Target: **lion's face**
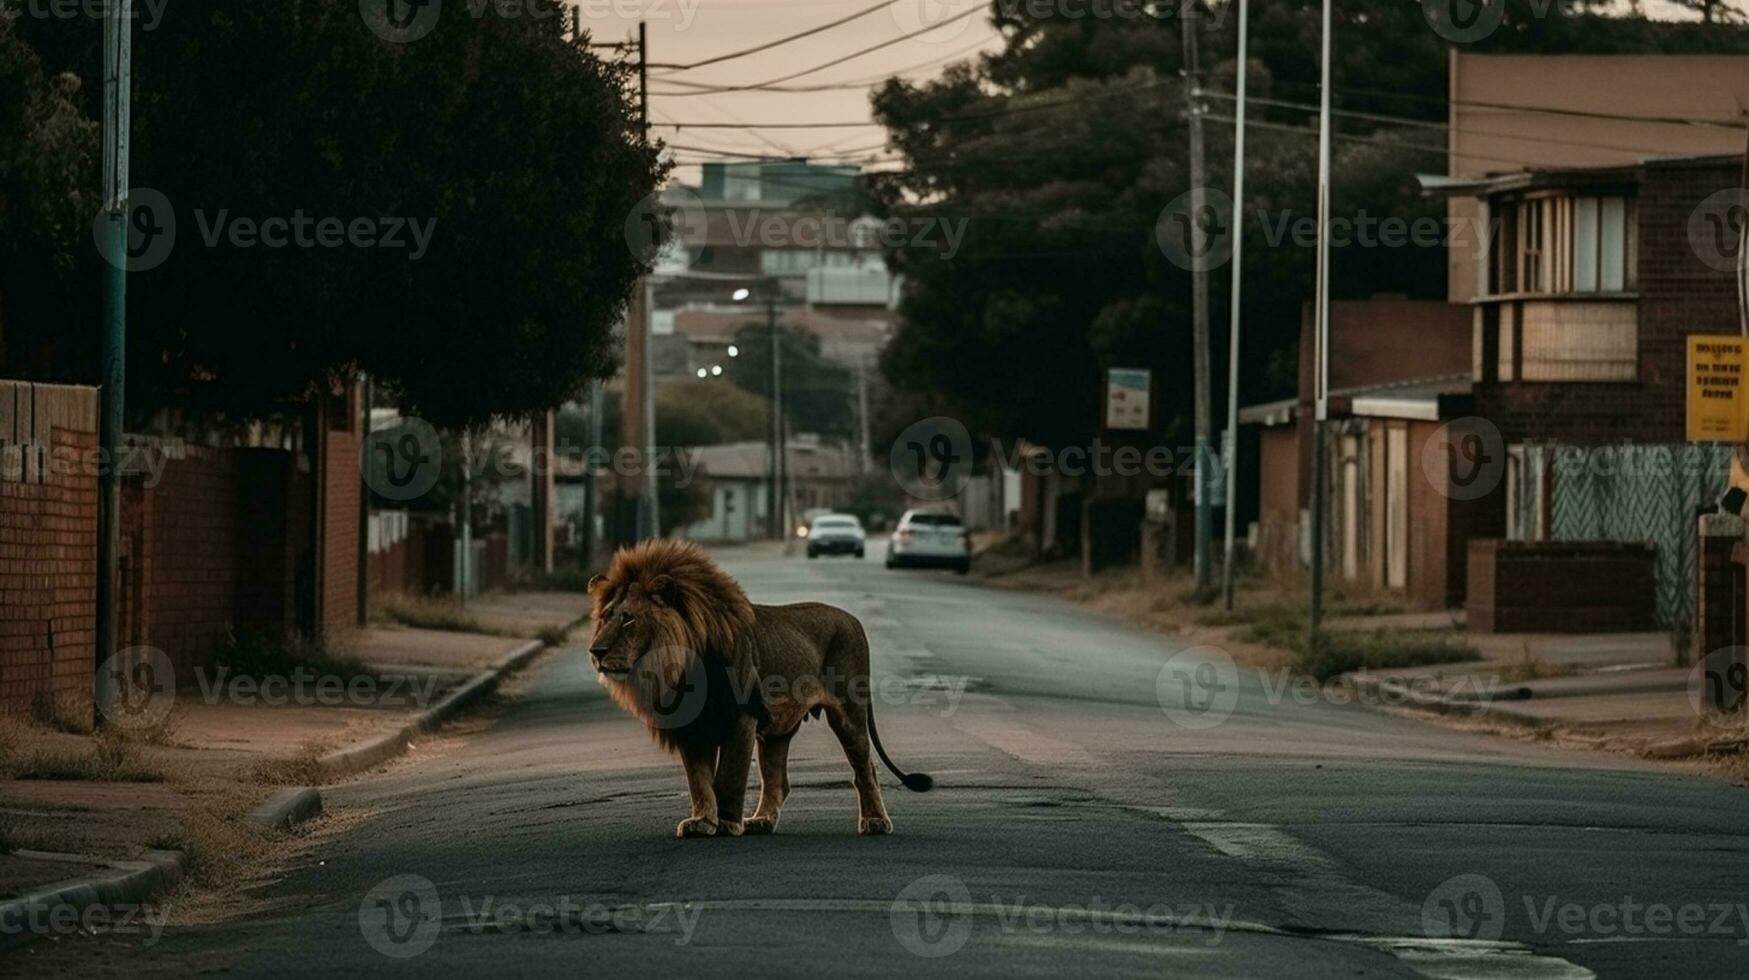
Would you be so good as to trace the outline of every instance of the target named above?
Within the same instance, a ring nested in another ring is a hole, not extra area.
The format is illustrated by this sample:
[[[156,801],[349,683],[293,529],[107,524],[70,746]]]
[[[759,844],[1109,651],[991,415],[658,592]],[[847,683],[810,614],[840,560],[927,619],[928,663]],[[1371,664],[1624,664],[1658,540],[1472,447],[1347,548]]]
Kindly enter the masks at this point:
[[[635,585],[617,596],[607,597],[599,602],[595,618],[595,629],[590,646],[590,653],[597,669],[605,675],[622,680],[653,645],[656,635],[657,605]]]

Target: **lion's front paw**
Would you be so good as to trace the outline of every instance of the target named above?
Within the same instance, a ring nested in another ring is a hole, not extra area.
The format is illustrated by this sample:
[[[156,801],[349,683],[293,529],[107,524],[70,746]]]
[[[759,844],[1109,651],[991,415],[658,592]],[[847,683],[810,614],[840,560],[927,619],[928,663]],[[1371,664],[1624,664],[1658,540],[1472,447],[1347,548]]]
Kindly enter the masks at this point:
[[[885,815],[880,817],[863,818],[859,819],[859,835],[882,835],[892,833],[894,828],[891,819]]]
[[[757,816],[757,815],[745,821],[744,833],[748,835],[767,835],[775,833],[777,822],[777,817]]]
[[[701,817],[692,817],[680,822],[677,826],[676,834],[677,838],[702,837],[708,837],[717,835],[719,828],[717,820]]]
[[[744,826],[742,821],[735,821],[721,820],[719,827],[719,834],[723,836],[741,836],[744,831]]]

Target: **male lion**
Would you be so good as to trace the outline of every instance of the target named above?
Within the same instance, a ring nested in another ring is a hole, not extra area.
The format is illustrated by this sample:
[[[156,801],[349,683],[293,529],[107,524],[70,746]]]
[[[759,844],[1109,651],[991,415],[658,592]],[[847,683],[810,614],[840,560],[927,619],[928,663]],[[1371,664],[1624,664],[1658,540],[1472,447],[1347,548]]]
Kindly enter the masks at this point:
[[[859,834],[884,834],[893,831],[870,756],[869,746],[909,790],[926,791],[934,784],[927,774],[902,772],[889,758],[876,731],[870,694],[868,641],[859,621],[843,610],[813,602],[777,606],[751,604],[741,587],[690,541],[651,540],[617,553],[608,571],[590,581],[596,629],[589,649],[604,686],[620,706],[644,722],[660,745],[681,755],[691,798],[691,814],[676,827],[679,837],[774,833],[788,791],[787,758],[790,741],[806,717],[824,714],[850,762],[858,798]],[[754,815],[742,822],[750,759],[756,742],[762,791]]]

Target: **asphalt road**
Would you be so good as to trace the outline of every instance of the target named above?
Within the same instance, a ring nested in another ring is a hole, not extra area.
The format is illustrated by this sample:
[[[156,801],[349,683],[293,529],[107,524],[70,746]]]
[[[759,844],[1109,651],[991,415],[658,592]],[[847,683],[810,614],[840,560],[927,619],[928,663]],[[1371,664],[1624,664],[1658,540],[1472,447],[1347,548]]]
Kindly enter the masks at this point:
[[[549,660],[493,726],[451,750],[324,793],[349,824],[249,898],[251,912],[209,925],[173,927],[152,947],[62,943],[31,966],[90,975],[444,975],[1059,977],[1745,977],[1749,968],[1749,792],[1621,759],[1444,730],[1364,706],[1337,703],[1225,665],[1218,654],[1181,654],[1156,636],[1039,596],[988,589],[946,573],[885,571],[873,547],[867,560],[725,559],[757,601],[830,600],[858,614],[872,635],[882,736],[900,764],[935,775],[934,792],[910,794],[882,773],[896,834],[859,839],[846,764],[824,723],[806,725],[791,753],[792,792],[777,836],[677,841],[672,828],[688,810],[681,771],[598,688],[581,645]]]

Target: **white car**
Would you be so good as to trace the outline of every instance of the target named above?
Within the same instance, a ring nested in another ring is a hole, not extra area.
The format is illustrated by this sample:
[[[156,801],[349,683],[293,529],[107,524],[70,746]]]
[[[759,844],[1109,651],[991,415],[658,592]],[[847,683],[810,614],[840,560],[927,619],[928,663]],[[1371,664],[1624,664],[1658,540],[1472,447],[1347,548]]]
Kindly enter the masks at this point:
[[[886,567],[893,568],[912,566],[935,567],[949,567],[963,575],[970,571],[972,552],[970,534],[957,515],[940,511],[910,510],[902,516],[892,536],[886,560]]]
[[[807,557],[813,559],[822,554],[853,554],[858,558],[864,558],[866,535],[860,522],[855,516],[840,514],[824,514],[816,517],[811,521],[807,536]]]

